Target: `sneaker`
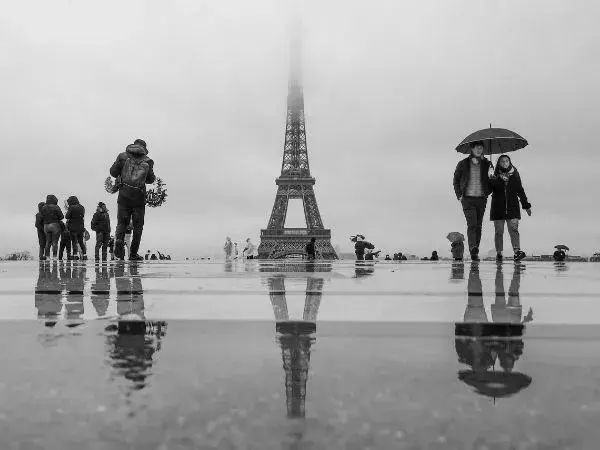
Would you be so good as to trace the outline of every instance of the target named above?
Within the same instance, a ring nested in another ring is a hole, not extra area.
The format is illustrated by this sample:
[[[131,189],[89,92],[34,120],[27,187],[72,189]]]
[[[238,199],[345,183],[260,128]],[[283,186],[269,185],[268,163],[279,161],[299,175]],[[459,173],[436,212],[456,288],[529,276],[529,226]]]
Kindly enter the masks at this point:
[[[496,258],[496,262],[501,262],[503,261],[503,257],[502,253],[497,253]]]
[[[123,259],[125,255],[124,246],[124,242],[121,240],[116,240],[115,243],[114,254],[117,259],[122,260],[124,260]]]
[[[129,258],[130,261],[143,261],[144,259],[143,257],[137,254],[131,254]]]
[[[526,255],[523,251],[522,251],[520,250],[516,252],[514,256],[514,261],[520,261],[527,256]]]

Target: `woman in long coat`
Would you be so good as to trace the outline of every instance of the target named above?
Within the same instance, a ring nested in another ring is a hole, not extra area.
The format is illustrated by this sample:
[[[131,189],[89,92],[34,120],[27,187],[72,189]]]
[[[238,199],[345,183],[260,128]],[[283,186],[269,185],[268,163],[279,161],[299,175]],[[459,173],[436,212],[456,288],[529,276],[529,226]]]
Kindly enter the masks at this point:
[[[506,222],[514,252],[514,260],[519,261],[527,255],[520,249],[520,236],[518,228],[521,217],[520,206],[531,216],[531,205],[528,200],[523,187],[520,175],[507,155],[500,155],[494,174],[490,179],[492,191],[492,197],[490,213],[490,219],[494,222],[495,230],[495,247],[497,254],[497,261],[502,261],[504,226]]]

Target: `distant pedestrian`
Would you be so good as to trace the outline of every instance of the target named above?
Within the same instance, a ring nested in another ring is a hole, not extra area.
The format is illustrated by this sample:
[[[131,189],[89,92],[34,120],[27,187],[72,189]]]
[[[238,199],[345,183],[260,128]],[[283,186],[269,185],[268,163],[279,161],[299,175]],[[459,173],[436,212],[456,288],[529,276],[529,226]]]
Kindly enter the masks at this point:
[[[45,203],[41,201],[38,205],[38,211],[35,217],[35,226],[37,231],[39,247],[39,260],[44,260],[45,258],[46,236],[44,230],[44,225],[41,211]]]
[[[430,258],[431,261],[438,261],[439,259],[439,257],[437,251],[432,251],[432,254]]]
[[[117,223],[115,242],[115,256],[122,260],[124,256],[124,249],[125,231],[130,221],[133,220],[133,238],[131,244],[129,260],[144,260],[138,253],[144,225],[146,192],[146,185],[154,182],[156,178],[153,171],[154,161],[147,157],[148,152],[146,142],[138,138],[133,144],[127,146],[126,151],[119,154],[110,169],[110,175],[116,178],[120,177],[121,183],[118,199]]]
[[[50,249],[52,246],[52,253],[54,258],[56,259],[58,255],[58,242],[60,234],[60,222],[64,217],[62,211],[58,205],[58,199],[53,195],[51,194],[47,196],[45,204],[41,210],[42,219],[46,241],[46,243],[44,255],[46,259],[50,257]]]
[[[75,196],[71,196],[67,199],[68,209],[66,215],[67,222],[66,224],[71,236],[73,257],[76,257],[79,253],[79,258],[85,260],[87,259],[87,255],[86,246],[84,238],[85,226],[84,222],[85,208],[79,202],[78,198]]]
[[[233,254],[233,258],[234,260],[238,259],[239,253],[238,246],[237,242],[235,243],[234,244]]]
[[[378,258],[379,254],[382,251],[380,250],[376,252],[373,252],[372,249],[368,248],[367,248],[364,256],[364,260],[368,260],[372,261],[376,258]]]
[[[103,202],[99,202],[96,211],[93,216],[91,222],[91,229],[96,232],[95,257],[95,261],[100,261],[100,249],[102,249],[102,258],[104,262],[106,262],[110,237],[111,225],[107,207]]]
[[[494,222],[495,232],[495,248],[497,253],[496,260],[501,262],[503,258],[503,248],[504,226],[506,222],[514,253],[514,260],[519,261],[527,255],[520,248],[519,222],[521,215],[519,202],[528,215],[531,216],[531,205],[528,200],[523,187],[520,175],[516,168],[512,164],[510,157],[507,155],[500,155],[494,174],[490,181],[492,192],[492,196],[490,214],[490,219]]]
[[[461,202],[467,225],[467,235],[470,254],[473,261],[479,261],[479,248],[481,239],[483,219],[487,203],[487,196],[491,193],[491,189],[489,179],[489,171],[492,163],[483,156],[484,148],[483,142],[474,142],[470,145],[471,151],[469,156],[458,163],[454,172],[453,183],[454,189],[457,199]]]
[[[227,261],[231,261],[233,252],[233,244],[230,237],[226,237],[226,240],[224,246],[225,260]]]
[[[246,242],[246,246],[243,252],[243,254],[245,253],[247,259],[254,259],[254,257],[255,247],[250,238],[247,238]]]
[[[566,258],[566,253],[561,249],[557,249],[553,254],[553,259],[556,261],[561,262],[565,260]]]
[[[316,258],[316,238],[312,237],[309,243],[305,245],[305,250],[308,256],[309,261],[310,260],[315,260]]]
[[[452,257],[453,257],[455,261],[462,261],[464,256],[464,243],[462,240],[458,240],[451,243],[451,249]]]
[[[59,222],[61,232],[60,237],[59,260],[63,260],[64,253],[66,249],[67,255],[67,260],[72,260],[72,248],[71,235],[64,222],[60,220],[60,224]]]
[[[393,259],[391,259],[389,254],[386,254],[385,259],[383,260],[387,261],[391,261]]]
[[[364,256],[366,248],[367,249],[374,249],[375,247],[374,245],[367,241],[365,239],[362,235],[357,235],[356,237],[355,250],[356,259],[359,260],[365,260]]]

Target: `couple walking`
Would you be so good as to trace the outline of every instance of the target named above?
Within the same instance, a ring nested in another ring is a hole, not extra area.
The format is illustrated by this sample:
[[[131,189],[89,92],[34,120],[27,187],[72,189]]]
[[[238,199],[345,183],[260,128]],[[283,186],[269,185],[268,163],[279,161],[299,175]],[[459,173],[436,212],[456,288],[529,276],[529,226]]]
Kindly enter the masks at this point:
[[[520,248],[519,221],[521,217],[519,202],[524,210],[531,216],[531,205],[528,201],[523,187],[520,175],[508,156],[504,154],[499,157],[495,170],[492,172],[492,163],[484,157],[484,145],[482,141],[470,143],[470,155],[459,162],[454,173],[453,183],[456,196],[461,203],[467,224],[467,238],[471,259],[479,262],[479,248],[481,239],[483,219],[487,203],[487,196],[492,195],[490,215],[490,220],[494,222],[495,232],[496,261],[503,261],[503,236],[506,222],[514,253],[514,260],[519,261],[527,255]]]

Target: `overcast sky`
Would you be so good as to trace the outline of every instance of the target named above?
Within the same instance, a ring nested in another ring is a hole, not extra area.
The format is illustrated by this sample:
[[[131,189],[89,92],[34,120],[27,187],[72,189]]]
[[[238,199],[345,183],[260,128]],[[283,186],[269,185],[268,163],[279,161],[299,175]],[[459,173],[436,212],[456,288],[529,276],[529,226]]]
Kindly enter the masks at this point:
[[[453,149],[468,133],[491,125],[511,129],[528,139],[530,146],[511,155],[521,174],[534,214],[521,222],[522,246],[527,253],[549,252],[556,243],[567,243],[576,255],[600,250],[598,118],[600,107],[600,38],[597,25],[600,4],[592,1],[487,1],[311,0],[302,2],[300,12],[304,28],[304,86],[308,149],[317,200],[325,226],[332,229],[333,243],[351,252],[350,235],[360,232],[385,252],[401,251],[426,255],[436,248],[442,256],[449,254],[446,233],[465,230],[465,218],[452,190],[452,173],[461,156]],[[34,218],[38,202],[51,192],[62,200],[76,194],[87,209],[87,226],[98,201],[106,201],[116,227],[116,196],[105,193],[103,183],[117,154],[136,138],[146,139],[156,172],[168,184],[169,200],[162,208],[148,208],[141,250],[154,246],[181,257],[219,252],[227,234],[239,242],[250,236],[258,245],[260,229],[266,227],[273,204],[282,160],[289,58],[290,4],[280,0],[69,1],[24,0],[4,3],[0,24],[0,99],[0,147],[2,151],[0,253],[37,246]],[[493,249],[493,230],[487,208],[481,251]]]

